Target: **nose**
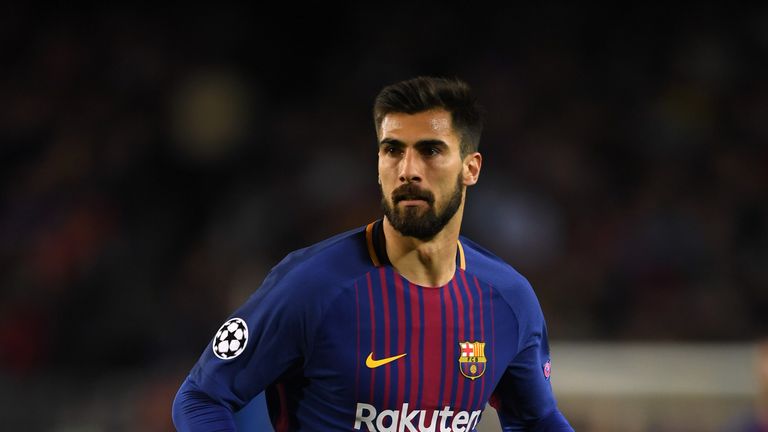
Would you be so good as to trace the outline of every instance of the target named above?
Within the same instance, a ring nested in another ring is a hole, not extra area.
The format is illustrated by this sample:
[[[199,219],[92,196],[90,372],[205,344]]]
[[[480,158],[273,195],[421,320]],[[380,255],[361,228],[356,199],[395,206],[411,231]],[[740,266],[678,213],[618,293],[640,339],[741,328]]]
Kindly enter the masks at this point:
[[[403,156],[400,161],[399,179],[401,183],[421,182],[421,161],[418,152],[413,149],[409,148],[404,151]]]

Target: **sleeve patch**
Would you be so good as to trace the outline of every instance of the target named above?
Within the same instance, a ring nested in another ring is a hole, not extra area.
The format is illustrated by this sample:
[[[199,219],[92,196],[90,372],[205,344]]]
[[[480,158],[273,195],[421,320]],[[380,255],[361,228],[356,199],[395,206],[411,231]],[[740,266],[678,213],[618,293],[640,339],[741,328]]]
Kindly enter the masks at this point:
[[[235,358],[241,354],[245,349],[248,342],[248,330],[246,322],[239,318],[231,318],[222,325],[214,337],[212,344],[212,349],[217,358],[224,360],[230,360]]]

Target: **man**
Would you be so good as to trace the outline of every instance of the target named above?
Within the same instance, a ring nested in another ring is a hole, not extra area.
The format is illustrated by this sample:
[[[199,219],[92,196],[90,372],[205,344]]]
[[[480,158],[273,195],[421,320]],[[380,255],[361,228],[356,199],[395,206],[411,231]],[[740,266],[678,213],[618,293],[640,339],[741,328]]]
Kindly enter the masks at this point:
[[[556,407],[549,380],[550,362],[546,328],[540,306],[528,282],[506,263],[459,234],[467,187],[477,183],[483,159],[477,151],[482,127],[480,111],[466,83],[442,78],[417,78],[385,87],[375,99],[374,116],[379,144],[378,169],[384,218],[291,254],[275,267],[250,299],[227,320],[179,390],[174,405],[174,422],[181,431],[234,430],[232,414],[264,390],[271,419],[276,431],[474,431],[488,400],[497,410],[504,430],[573,431]]]

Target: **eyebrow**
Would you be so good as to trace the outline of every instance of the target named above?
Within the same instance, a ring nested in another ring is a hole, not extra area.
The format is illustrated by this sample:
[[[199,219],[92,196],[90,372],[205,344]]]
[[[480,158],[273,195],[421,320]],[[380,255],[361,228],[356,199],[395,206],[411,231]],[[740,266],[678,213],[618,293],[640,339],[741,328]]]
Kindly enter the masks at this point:
[[[428,139],[424,140],[420,140],[415,143],[414,147],[418,148],[422,148],[430,146],[434,146],[447,148],[448,144],[441,140],[437,139]],[[392,138],[383,138],[379,144],[380,147],[384,145],[389,145],[400,148],[406,147],[406,144],[399,140]]]

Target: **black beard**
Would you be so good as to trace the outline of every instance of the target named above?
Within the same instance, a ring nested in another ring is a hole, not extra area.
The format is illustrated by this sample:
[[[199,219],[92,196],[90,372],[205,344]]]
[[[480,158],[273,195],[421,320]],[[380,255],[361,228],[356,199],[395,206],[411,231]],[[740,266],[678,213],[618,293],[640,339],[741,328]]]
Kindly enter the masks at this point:
[[[385,215],[395,229],[403,235],[416,238],[423,241],[431,240],[442,230],[457,212],[462,202],[462,178],[459,174],[455,189],[442,211],[438,215],[434,206],[434,193],[424,190],[411,183],[405,184],[395,189],[392,193],[392,206],[386,199],[382,191],[381,205]],[[421,199],[427,202],[428,207],[424,214],[419,214],[420,209],[416,207],[407,207],[402,209],[397,206],[397,202],[408,199]]]

